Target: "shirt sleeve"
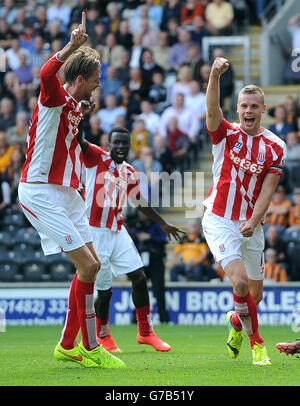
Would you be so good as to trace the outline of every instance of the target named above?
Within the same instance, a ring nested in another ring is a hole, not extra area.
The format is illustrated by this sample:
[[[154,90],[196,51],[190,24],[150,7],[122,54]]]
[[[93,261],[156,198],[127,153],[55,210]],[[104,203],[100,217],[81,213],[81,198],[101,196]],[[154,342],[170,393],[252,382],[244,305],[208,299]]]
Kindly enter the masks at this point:
[[[88,148],[84,155],[84,156],[83,160],[86,167],[89,168],[93,167],[98,165],[101,159],[103,151],[101,148],[93,144],[89,143],[88,144]]]
[[[219,144],[227,135],[227,131],[228,129],[232,129],[232,125],[225,119],[223,119],[219,127],[214,131],[213,132],[208,130],[207,127],[206,122],[205,124],[205,128],[207,132],[211,138],[214,145]]]
[[[277,159],[273,161],[268,172],[269,173],[277,173],[281,175],[279,176],[282,176],[284,167],[285,167],[286,155],[286,146],[285,143],[282,149],[281,148],[281,153],[279,154]]]
[[[66,97],[66,93],[60,81],[58,74],[59,69],[61,68],[64,62],[59,60],[57,53],[51,58],[50,58],[42,68],[40,74],[40,101],[43,106],[48,107],[55,107],[63,105],[67,102]]]
[[[140,188],[139,182],[136,171],[134,170],[133,170],[130,175],[127,186],[127,194],[128,198],[130,198],[134,199],[139,197],[141,193]]]

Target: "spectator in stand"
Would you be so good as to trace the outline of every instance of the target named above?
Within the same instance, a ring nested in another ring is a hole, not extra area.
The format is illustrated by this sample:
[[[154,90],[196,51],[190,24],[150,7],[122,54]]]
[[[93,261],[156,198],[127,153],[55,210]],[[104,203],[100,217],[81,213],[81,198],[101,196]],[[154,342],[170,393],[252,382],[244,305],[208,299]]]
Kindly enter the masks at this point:
[[[98,146],[100,146],[100,139],[103,133],[103,131],[101,128],[101,120],[98,115],[95,113],[90,116],[89,120],[89,124],[85,129],[84,134],[84,138],[89,142]]]
[[[143,19],[147,19],[149,23],[150,29],[151,30],[159,32],[159,25],[156,20],[150,17],[149,14],[149,9],[147,5],[148,4],[142,4],[137,8],[135,13],[133,17],[129,19],[130,32],[133,34],[137,32],[141,32],[141,23]]]
[[[282,266],[286,268],[289,262],[289,259],[287,255],[287,246],[286,242],[282,239],[278,231],[278,228],[274,225],[270,225],[267,229],[265,235],[265,251],[270,248],[275,250],[277,254],[277,258],[279,263],[281,263]]]
[[[192,21],[191,40],[199,46],[199,52],[202,52],[202,42],[204,37],[208,37],[212,35],[211,31],[206,27],[206,23],[203,17],[199,16],[195,16]]]
[[[148,93],[147,92],[147,88],[143,81],[141,69],[137,67],[135,68],[131,68],[130,71],[130,80],[128,84],[128,87],[132,95],[141,99],[145,97],[147,97]]]
[[[167,25],[168,41],[168,45],[171,47],[178,43],[178,36],[180,28],[178,19],[174,17],[169,20]]]
[[[152,52],[150,49],[146,49],[143,51],[142,58],[141,72],[143,84],[145,87],[145,91],[148,96],[150,89],[150,87],[153,85],[152,76],[154,72],[159,71],[163,73],[163,70],[160,65],[159,65],[154,61]]]
[[[173,156],[170,150],[168,149],[167,144],[167,139],[162,137],[158,135],[156,135],[155,137],[154,135],[153,145],[154,159],[155,159],[161,163],[162,167],[162,171],[171,174],[174,170],[176,168],[176,164],[174,160]]]
[[[28,56],[27,54],[23,52],[19,52],[19,57],[21,64],[21,66],[17,69],[13,71],[18,79],[18,81],[21,85],[31,83],[33,80],[32,66],[28,64]]]
[[[154,0],[145,0],[145,6],[143,7],[143,5],[139,6],[136,10],[136,14],[139,18],[139,16],[143,17],[143,9],[144,7],[147,11],[147,17],[151,20],[155,21],[158,27],[160,27],[162,20],[163,8],[162,6],[158,4],[154,4]]]
[[[166,137],[168,124],[171,117],[176,117],[178,121],[178,127],[182,132],[186,133],[188,137],[191,144],[196,143],[199,133],[200,126],[198,118],[193,111],[185,107],[185,99],[183,94],[178,93],[173,104],[169,107],[165,109],[160,118],[159,133],[162,137]]]
[[[4,98],[9,98],[13,100],[15,100],[15,90],[17,85],[18,87],[18,80],[16,76],[13,71],[9,71],[5,73],[3,87],[1,93],[1,97]]]
[[[123,46],[125,50],[130,50],[133,44],[133,37],[130,31],[129,22],[126,20],[122,20],[119,25],[118,30],[116,33],[116,40],[118,44]]]
[[[12,45],[12,40],[15,36],[16,35],[14,30],[9,26],[4,18],[0,18],[0,47],[6,50],[9,49]]]
[[[97,4],[90,2],[90,4],[89,4],[86,16],[86,30],[88,35],[92,37],[96,26],[101,18],[98,6]]]
[[[269,126],[269,130],[285,141],[286,141],[286,137],[288,132],[293,131],[293,126],[287,122],[287,112],[285,107],[284,104],[280,104],[275,107],[275,109],[274,114],[276,122],[273,124]]]
[[[19,205],[18,194],[18,187],[22,169],[25,160],[25,156],[19,148],[15,148],[12,153],[11,158],[11,163],[6,169],[3,175],[3,182],[7,182],[10,192],[10,203],[12,211],[15,212],[19,211],[18,209]]]
[[[180,16],[180,20],[181,26],[184,26],[188,28],[192,28],[194,18],[197,17],[204,18],[205,6],[203,3],[198,0],[187,0],[183,5],[181,9]]]
[[[89,37],[95,47],[99,45],[105,45],[106,32],[105,28],[105,24],[101,20],[97,20],[94,25],[92,32],[91,32]]]
[[[130,73],[129,60],[130,62],[129,56],[129,52],[125,49],[124,49],[121,54],[120,59],[120,65],[117,69],[117,74],[118,78],[122,83],[122,85],[127,85],[130,79]]]
[[[19,56],[20,52],[26,53],[29,57],[30,53],[28,51],[20,46],[20,42],[18,38],[19,37],[14,37],[11,42],[12,46],[6,52],[8,66],[13,72],[21,66],[21,62]]]
[[[20,34],[19,39],[21,48],[23,48],[27,49],[30,53],[34,51],[35,47],[34,46],[34,42],[37,35],[37,33],[34,26],[35,20],[34,18],[29,18],[25,20],[23,32]]]
[[[141,157],[141,153],[142,149],[146,146],[148,146],[152,147],[153,145],[153,137],[149,130],[147,130],[144,119],[138,118],[135,121],[134,127],[132,131],[132,149],[133,155],[129,158],[134,159],[138,159]]]
[[[190,142],[186,134],[180,130],[179,130],[178,126],[178,122],[176,117],[171,117],[168,122],[167,135],[168,148],[171,152],[173,156],[173,159],[177,168],[182,172],[184,169],[184,164],[187,152],[189,151]]]
[[[117,33],[121,20],[119,4],[116,2],[109,2],[106,7],[107,17],[103,17],[105,18],[103,20],[106,26],[106,32],[111,32],[115,34]]]
[[[180,67],[183,63],[187,61],[188,57],[188,49],[192,42],[191,41],[191,33],[185,28],[181,28],[179,31],[178,37],[178,41],[172,46],[169,55],[168,62],[170,66],[173,70],[178,71]]]
[[[189,46],[188,53],[188,59],[186,63],[190,66],[192,78],[198,81],[200,80],[200,70],[201,66],[205,63],[201,56],[200,49],[199,45],[196,43],[194,43]]]
[[[55,4],[48,7],[47,12],[47,19],[50,24],[54,21],[58,21],[60,25],[62,31],[67,32],[70,21],[71,9],[70,7],[64,4],[64,0],[54,0]]]
[[[120,90],[121,96],[119,105],[123,108],[126,113],[125,117],[126,119],[126,123],[125,127],[132,129],[131,128],[133,123],[137,115],[140,114],[140,98],[135,96],[129,89],[128,86],[123,85]]]
[[[144,49],[142,42],[143,37],[141,32],[137,32],[133,34],[133,45],[131,49],[130,61],[129,64],[130,68],[140,68],[142,63],[142,56]]]
[[[207,245],[201,234],[201,230],[198,220],[189,222],[188,226],[187,235],[183,236],[179,244],[176,244],[170,264],[170,277],[171,281],[178,281],[178,276],[180,275],[189,281],[201,281],[205,280],[205,274],[209,265],[208,257],[209,255],[209,250]]]
[[[86,11],[88,8],[89,4],[89,0],[77,0],[76,2],[77,4],[73,7],[72,8],[70,14],[70,24],[75,23],[73,22],[79,23],[81,22],[82,14],[82,12]]]
[[[272,200],[268,209],[266,213],[266,225],[271,224],[276,225],[280,233],[285,230],[288,224],[288,218],[290,209],[293,203],[286,197],[284,188],[282,186],[278,186],[275,192]]]
[[[181,10],[182,6],[182,1],[180,0],[168,0],[166,4],[163,8],[161,30],[166,31],[168,28],[168,22],[173,18],[174,18],[178,21],[180,21]]]
[[[5,132],[1,131],[0,132],[0,174],[4,173],[11,163],[11,157],[13,152],[16,147],[7,145]]]
[[[117,99],[115,95],[116,94],[108,94],[105,99],[104,101],[105,107],[100,109],[97,113],[97,114],[101,121],[101,127],[104,132],[109,133],[111,129],[112,129],[116,122],[117,117],[120,115],[126,115],[126,113],[122,107],[118,106],[117,105]]]
[[[232,4],[228,1],[220,0],[212,0],[212,2],[208,4],[205,11],[205,15],[207,22],[209,30],[213,32],[214,35],[220,36],[227,35],[231,35],[233,31],[232,30],[232,24],[234,20],[234,12]]]
[[[105,39],[105,45],[103,49],[103,62],[104,62],[115,67],[115,68],[119,68],[120,67],[120,63],[121,55],[124,50],[124,48],[122,45],[118,45],[116,41],[116,35],[113,33],[108,33]]]
[[[48,24],[47,17],[47,10],[46,6],[40,5],[38,5],[35,10],[34,13],[34,15],[36,19],[36,27],[38,35],[41,35],[43,38],[46,31],[47,25]]]
[[[7,183],[2,181],[3,176],[4,175],[0,173],[0,221],[2,221],[6,214],[7,208],[9,208],[11,202],[11,198],[9,186]]]
[[[99,146],[106,151],[109,152],[109,135],[107,133],[103,133],[100,138],[100,141]]]
[[[296,14],[289,19],[287,29],[290,35],[292,43],[292,50],[300,48],[300,13]],[[289,59],[283,77],[285,84],[291,85],[300,84],[300,79],[299,72],[293,68],[293,64],[298,57],[298,53],[294,56],[293,54]]]
[[[210,74],[211,70],[211,65],[204,63],[200,68],[200,78],[199,76],[200,90],[201,92],[206,93],[206,91]],[[197,76],[194,78],[197,79]]]
[[[50,54],[49,50],[45,50],[45,43],[43,38],[39,35],[37,35],[34,40],[34,49],[31,51],[30,56],[30,65],[34,67],[36,66],[41,67],[42,67],[45,62],[45,56]]]
[[[151,203],[153,199],[154,201],[159,202],[159,196],[160,192],[159,183],[159,175],[162,170],[162,166],[160,162],[154,158],[154,154],[153,149],[149,146],[144,146],[141,151],[140,158],[133,161],[132,165],[136,170],[139,176],[141,193]]]
[[[293,125],[294,129],[295,131],[297,127],[297,117],[299,117],[300,115],[300,107],[298,104],[296,99],[292,96],[287,96],[284,101],[284,104],[286,109],[287,115],[286,120],[289,124]]]
[[[289,226],[289,228],[287,229],[300,230],[300,188],[295,188],[293,191],[293,196],[292,201],[293,199],[293,205],[290,209],[288,222]]]
[[[164,83],[164,76],[163,72],[159,71],[155,71],[152,76],[152,80],[153,84],[150,88],[149,93],[149,100],[152,105],[154,113],[161,114],[164,110],[169,104],[168,89],[166,85]]]
[[[287,153],[286,158],[286,166],[289,172],[293,170],[293,166],[298,163],[298,161],[300,154],[300,145],[296,131],[291,131],[287,133],[286,140]]]
[[[146,129],[153,135],[157,133],[158,132],[158,128],[160,121],[160,117],[157,113],[153,112],[152,103],[151,105],[150,101],[145,99],[141,101],[141,106],[140,104],[141,109],[141,113],[137,116],[137,120],[138,119],[144,120]]]
[[[13,101],[9,98],[3,98],[0,102],[0,130],[5,131],[10,127],[15,125],[15,117],[14,106]]]
[[[142,213],[143,212],[138,211],[137,216],[132,216],[132,219],[127,219],[129,223],[129,231],[135,244],[144,264],[144,270],[147,277],[151,282],[154,296],[156,300],[157,309],[160,323],[165,323],[169,322],[169,315],[166,309],[165,290],[165,269],[164,260],[166,255],[165,248],[167,241],[166,234],[157,223],[155,223]]]
[[[27,145],[27,137],[29,129],[29,123],[27,113],[24,111],[19,111],[16,115],[16,125],[7,129],[6,136],[6,140],[8,145],[11,146],[18,146],[21,151],[22,149],[23,153],[26,153]]]
[[[177,75],[177,81],[171,86],[170,91],[170,102],[173,104],[178,93],[179,93],[183,94],[185,98],[189,95],[191,94],[190,84],[192,77],[190,66],[186,64],[183,64],[179,69]]]
[[[198,118],[200,126],[200,129],[204,129],[205,120],[206,114],[206,98],[205,94],[200,91],[200,86],[199,82],[195,80],[191,80],[190,85],[190,95],[185,96],[185,106],[190,109],[194,111],[195,114]]]
[[[151,30],[150,28],[148,19],[145,19],[145,18],[141,20],[141,32],[143,35],[142,43],[143,47],[147,48],[151,48],[153,46],[158,44],[159,32],[156,30]]]
[[[287,280],[286,269],[280,265],[277,261],[278,261],[277,254],[275,249],[270,248],[265,251],[265,272],[264,283],[273,282],[286,282]]]
[[[165,31],[161,31],[158,36],[158,42],[157,44],[152,46],[151,49],[153,53],[153,58],[154,62],[160,65],[162,69],[166,72],[170,71],[170,66],[168,62],[168,58],[170,50],[171,49],[168,43],[168,33]]]
[[[220,77],[220,101],[221,107],[224,106],[224,110],[229,111],[228,105],[227,101],[230,101],[231,96],[233,95],[234,89],[234,72],[232,67],[230,63],[228,70],[227,68],[226,72]],[[225,51],[221,48],[215,48],[213,51],[213,61],[217,58],[226,58]]]
[[[120,89],[123,84],[121,80],[119,79],[117,70],[114,65],[109,65],[106,71],[106,79],[102,81],[101,88],[101,95],[102,101],[104,101],[107,95],[110,94],[115,94],[118,99],[120,96]]]
[[[12,23],[16,20],[17,14],[16,0],[4,0],[4,4],[3,5],[0,9],[0,18],[4,18],[9,25],[14,24]]]

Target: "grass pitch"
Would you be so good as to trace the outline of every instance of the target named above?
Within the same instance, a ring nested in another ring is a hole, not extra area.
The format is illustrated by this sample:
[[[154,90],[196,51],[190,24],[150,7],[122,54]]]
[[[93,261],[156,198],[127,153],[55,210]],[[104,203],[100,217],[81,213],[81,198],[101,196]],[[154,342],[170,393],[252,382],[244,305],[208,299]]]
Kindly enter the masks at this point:
[[[136,341],[137,325],[128,326],[112,326],[113,336],[123,352],[117,356],[126,362],[127,368],[123,370],[85,369],[75,364],[59,362],[53,358],[53,350],[60,337],[62,326],[8,327],[5,333],[0,333],[0,386],[114,386],[115,388],[123,386],[154,386],[159,387],[184,386],[300,386],[300,357],[281,355],[274,345],[280,341],[294,341],[296,337],[287,326],[261,326],[260,331],[267,345],[269,355],[272,361],[272,366],[261,367],[252,365],[252,360],[248,337],[244,335],[244,341],[239,357],[234,360],[229,358],[226,348],[227,330],[226,326],[156,326],[155,332],[173,347],[169,353],[161,353],[146,345],[139,345]]]

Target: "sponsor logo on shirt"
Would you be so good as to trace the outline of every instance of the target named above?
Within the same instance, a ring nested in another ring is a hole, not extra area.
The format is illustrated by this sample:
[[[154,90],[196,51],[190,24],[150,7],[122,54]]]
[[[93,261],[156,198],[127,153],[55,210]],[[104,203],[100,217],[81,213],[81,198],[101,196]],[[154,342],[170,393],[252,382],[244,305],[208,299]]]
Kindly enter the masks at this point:
[[[248,172],[249,173],[257,175],[261,173],[263,169],[263,165],[258,165],[257,163],[253,163],[249,160],[245,158],[241,158],[235,155],[231,149],[230,152],[230,158],[233,162],[235,164],[243,170]]]

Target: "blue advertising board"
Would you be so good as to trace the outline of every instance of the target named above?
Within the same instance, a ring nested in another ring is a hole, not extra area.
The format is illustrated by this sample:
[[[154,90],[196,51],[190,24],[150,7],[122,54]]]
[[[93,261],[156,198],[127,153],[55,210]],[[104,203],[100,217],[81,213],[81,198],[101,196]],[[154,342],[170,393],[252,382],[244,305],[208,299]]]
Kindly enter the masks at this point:
[[[6,325],[63,325],[67,309],[68,288],[35,288],[33,289],[0,289],[0,309],[5,312]],[[232,288],[228,287],[206,287],[168,287],[166,291],[166,301],[171,323],[183,325],[225,325],[225,313],[233,308]],[[300,308],[300,286],[286,287],[264,287],[264,297],[259,306],[259,322],[263,325],[291,325],[293,318]],[[130,287],[114,287],[111,303],[110,324],[126,325],[132,323],[133,306]],[[150,287],[150,297],[152,312],[152,318],[154,325],[160,321],[156,309],[156,301]]]

